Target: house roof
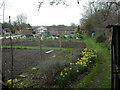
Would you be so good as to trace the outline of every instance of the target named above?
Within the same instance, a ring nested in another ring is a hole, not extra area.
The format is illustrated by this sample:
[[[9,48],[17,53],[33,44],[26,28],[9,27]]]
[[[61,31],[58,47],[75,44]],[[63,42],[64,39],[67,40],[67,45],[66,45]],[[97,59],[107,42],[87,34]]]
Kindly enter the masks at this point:
[[[20,34],[27,35],[29,34],[32,34],[33,32],[33,30],[21,30],[17,32]]]

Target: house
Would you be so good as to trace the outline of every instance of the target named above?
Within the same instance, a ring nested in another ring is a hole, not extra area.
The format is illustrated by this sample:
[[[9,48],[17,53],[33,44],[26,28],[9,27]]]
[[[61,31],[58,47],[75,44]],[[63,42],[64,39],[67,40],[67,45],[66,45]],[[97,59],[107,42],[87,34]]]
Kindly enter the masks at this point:
[[[47,28],[43,26],[39,26],[41,27],[36,28],[35,33],[38,34],[42,34],[46,32],[47,30]]]
[[[3,33],[5,36],[9,36],[11,34],[11,30],[8,28],[4,28]]]
[[[47,28],[44,26],[40,26],[35,29],[35,33],[34,37],[37,38],[41,37],[41,39],[42,41],[44,37],[45,38],[47,35]]]
[[[75,32],[71,31],[49,31],[50,35],[61,34],[71,34]]]
[[[76,30],[76,27],[69,26],[59,25],[57,26],[50,26],[46,27],[48,28],[48,31],[50,35],[61,34],[74,34]]]
[[[16,34],[22,35],[24,37],[30,38],[34,36],[33,34],[33,30],[20,30],[16,32],[18,33]]]

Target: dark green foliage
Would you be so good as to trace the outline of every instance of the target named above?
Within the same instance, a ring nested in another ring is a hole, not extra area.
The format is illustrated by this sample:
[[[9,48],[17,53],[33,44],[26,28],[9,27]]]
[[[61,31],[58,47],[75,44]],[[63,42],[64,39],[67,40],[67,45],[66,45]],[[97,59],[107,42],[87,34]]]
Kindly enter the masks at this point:
[[[99,35],[96,39],[97,44],[98,43],[101,43],[106,41],[106,36],[104,35]]]
[[[14,34],[17,32],[14,30],[11,31],[13,35]]]
[[[77,37],[83,39],[83,35],[82,34],[78,34],[80,35],[77,35]]]
[[[103,47],[108,49],[109,51],[110,49],[110,43],[109,42],[105,42],[104,44],[103,42]]]

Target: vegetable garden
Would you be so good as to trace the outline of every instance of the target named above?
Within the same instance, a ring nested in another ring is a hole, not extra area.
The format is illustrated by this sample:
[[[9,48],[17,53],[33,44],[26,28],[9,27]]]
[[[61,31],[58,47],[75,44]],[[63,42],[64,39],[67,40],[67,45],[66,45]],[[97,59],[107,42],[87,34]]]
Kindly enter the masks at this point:
[[[9,66],[4,68],[6,72],[4,74],[8,75],[5,80],[6,82],[6,88],[110,88],[111,83],[111,79],[110,72],[111,74],[110,67],[110,58],[109,51],[107,48],[103,48],[102,45],[103,44],[95,43],[95,40],[85,36],[84,35],[83,39],[77,39],[79,40],[73,39],[63,39],[62,42],[62,48],[59,48],[59,41],[57,40],[50,40],[50,39],[42,41],[42,53],[39,52],[41,52],[39,46],[39,41],[35,40],[37,41],[32,42],[24,40],[23,42],[28,43],[26,44],[22,43],[23,45],[22,47],[19,41],[15,41],[13,42],[18,42],[13,44],[14,56],[14,79],[12,80],[10,76],[11,75],[9,67],[11,66],[10,61],[11,60],[7,61],[10,57],[4,57],[5,55],[10,54],[10,47],[8,43],[4,44],[2,48],[3,48],[3,58],[6,62],[6,66]],[[98,85],[99,86],[94,86],[92,81]],[[101,52],[103,51],[106,53],[107,57]],[[50,53],[45,53],[51,50],[54,50]],[[106,70],[101,69],[102,66]],[[104,77],[102,77],[101,78],[102,73]],[[105,80],[104,82],[101,80]],[[105,61],[105,62],[102,61],[106,60]]]

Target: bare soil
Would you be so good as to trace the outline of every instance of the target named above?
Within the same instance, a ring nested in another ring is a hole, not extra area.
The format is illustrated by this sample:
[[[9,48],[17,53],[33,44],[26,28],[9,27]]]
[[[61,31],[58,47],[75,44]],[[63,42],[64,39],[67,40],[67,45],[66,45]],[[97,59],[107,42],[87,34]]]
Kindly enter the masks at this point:
[[[50,50],[42,50],[42,54],[40,54],[40,50],[36,50],[22,49],[13,49],[13,55],[14,65],[14,69],[13,71],[14,75],[12,76],[16,77],[27,69],[27,68],[37,66],[38,64],[43,62],[49,59],[49,57],[54,56],[55,53],[58,52],[59,52],[59,50],[55,50],[51,53],[47,54],[45,52]],[[12,64],[11,51],[10,49],[2,49],[2,66],[3,74],[5,81],[11,78],[11,68]],[[78,48],[79,51],[78,52],[84,48],[85,48],[85,44],[80,42],[62,42],[62,48]],[[13,41],[13,46],[39,46],[39,42],[33,41],[22,41],[22,45],[21,42],[17,41]],[[59,47],[59,42],[54,42],[50,43],[45,43],[41,46],[46,47]],[[8,41],[4,42],[3,41],[3,45],[5,45],[9,46],[10,44],[10,42]],[[63,54],[64,55],[67,53]],[[59,56],[58,58],[60,59]]]
[[[42,60],[40,54],[40,50],[34,50],[18,49],[14,49],[13,52],[14,68],[13,72],[14,74],[13,76],[15,77],[24,71],[25,71],[26,68],[35,66],[39,63],[44,61],[47,60],[48,57],[52,55],[52,54],[56,52],[56,51],[53,52],[49,54],[45,54],[46,50],[43,50],[42,53]],[[5,80],[9,79],[10,77],[11,79],[11,72],[10,72],[12,64],[11,50],[9,49],[3,49],[2,52],[2,70],[5,76]]]
[[[39,46],[40,44],[40,42],[38,41],[21,41],[13,40],[12,43],[13,46]],[[85,44],[80,42],[61,42],[61,47],[64,48],[81,48],[85,47]],[[44,42],[46,43],[43,42],[41,43],[43,47],[52,47],[59,48],[60,46],[60,42],[56,41],[51,41],[53,42]],[[5,42],[5,39],[2,43],[2,45],[6,46],[10,46],[11,44],[10,45],[10,40],[6,40]]]

